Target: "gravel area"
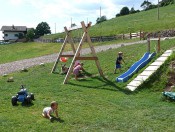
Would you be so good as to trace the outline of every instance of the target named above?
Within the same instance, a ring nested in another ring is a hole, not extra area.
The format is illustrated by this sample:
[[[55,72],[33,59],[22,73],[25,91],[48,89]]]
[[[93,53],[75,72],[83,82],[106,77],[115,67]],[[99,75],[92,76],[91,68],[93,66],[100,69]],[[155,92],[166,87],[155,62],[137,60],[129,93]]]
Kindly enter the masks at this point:
[[[28,68],[36,65],[40,65],[42,63],[50,63],[55,62],[58,55],[59,54],[50,54],[52,55],[48,55],[34,58],[21,60],[8,63],[2,64],[0,64],[0,75],[8,74],[13,72],[22,70],[24,68]],[[145,41],[141,41],[129,43],[113,44],[109,45],[97,46],[95,47],[95,51],[98,52],[106,51],[106,50],[118,48],[122,46],[132,45],[135,44],[146,43],[146,39]],[[82,55],[85,55],[90,53],[90,48],[84,48],[86,49],[82,49],[81,52]],[[64,54],[72,54],[72,52],[68,51],[69,52],[64,52]]]

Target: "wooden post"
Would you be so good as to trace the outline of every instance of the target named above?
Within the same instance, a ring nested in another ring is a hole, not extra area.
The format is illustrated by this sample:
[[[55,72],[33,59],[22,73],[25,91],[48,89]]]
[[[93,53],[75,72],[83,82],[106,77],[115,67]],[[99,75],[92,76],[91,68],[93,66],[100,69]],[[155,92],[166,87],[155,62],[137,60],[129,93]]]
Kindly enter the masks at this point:
[[[83,33],[83,36],[80,42],[76,52],[74,56],[68,71],[65,78],[63,82],[63,84],[66,84],[68,80],[71,73],[72,73],[74,64],[76,59],[75,58],[79,56],[80,51],[84,40],[85,38],[85,33]]]
[[[145,33],[143,31],[142,36],[143,40],[145,40]]]
[[[157,46],[157,51],[160,52],[160,34],[159,36]]]
[[[74,54],[75,54],[75,50],[76,52],[74,45],[73,46],[73,41],[71,37],[70,31],[67,31],[69,30],[65,27],[64,27],[66,34],[66,36],[62,46],[59,53],[56,61],[51,71],[51,73],[55,72],[57,66],[61,55],[62,55],[63,52],[67,42],[69,42],[70,43]]]
[[[130,39],[132,39],[132,36],[130,31]]]
[[[150,35],[149,33],[147,38],[148,46],[147,52],[150,52]]]
[[[140,41],[142,38],[142,31],[140,29]]]
[[[125,37],[124,32],[122,37],[123,41]]]
[[[91,50],[93,56],[96,57],[97,57],[96,54],[94,47],[92,45],[91,40],[89,35],[87,33],[87,40]],[[100,64],[98,60],[99,59],[95,60],[96,65],[98,69],[100,76],[104,77],[101,67],[100,68]]]
[[[84,60],[95,60],[96,64],[96,65],[101,76],[103,76],[103,73],[100,67],[100,65],[97,57],[95,51],[94,47],[91,45],[91,40],[89,34],[88,36],[88,31],[91,25],[91,21],[87,26],[88,27],[86,27],[84,22],[81,22],[82,28],[84,31],[83,35],[77,49],[72,61],[67,74],[63,82],[63,84],[66,84],[68,81],[70,74],[72,73],[74,64],[77,59]],[[79,57],[80,50],[82,49],[82,45],[83,43],[87,38],[87,41],[89,45],[92,52],[93,57],[86,57],[82,58],[84,57]]]
[[[151,41],[156,41],[157,42],[156,47],[156,52],[160,52],[160,36],[159,34],[158,38],[154,38],[150,39],[150,34],[149,34],[147,39],[148,43],[148,52],[150,52],[150,45]]]

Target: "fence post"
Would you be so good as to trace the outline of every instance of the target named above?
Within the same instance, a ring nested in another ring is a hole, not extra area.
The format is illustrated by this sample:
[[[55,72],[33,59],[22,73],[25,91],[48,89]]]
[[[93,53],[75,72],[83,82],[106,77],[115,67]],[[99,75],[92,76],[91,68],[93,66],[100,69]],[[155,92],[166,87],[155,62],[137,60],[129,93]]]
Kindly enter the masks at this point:
[[[157,49],[158,47],[158,52],[160,52],[160,33],[158,36],[158,46]]]
[[[124,41],[125,36],[123,32],[122,38]]]
[[[148,34],[147,39],[148,47],[147,52],[150,52],[150,34]]]
[[[142,37],[142,33],[140,29],[140,41]]]

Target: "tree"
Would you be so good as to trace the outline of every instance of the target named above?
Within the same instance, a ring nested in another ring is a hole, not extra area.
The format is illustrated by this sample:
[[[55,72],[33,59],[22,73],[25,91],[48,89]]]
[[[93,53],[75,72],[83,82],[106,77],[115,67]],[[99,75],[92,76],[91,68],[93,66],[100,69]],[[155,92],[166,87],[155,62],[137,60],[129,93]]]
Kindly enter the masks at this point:
[[[141,7],[145,10],[147,10],[151,8],[149,7],[153,4],[147,0],[146,2],[146,0],[141,4],[140,8]]]
[[[166,6],[170,4],[174,4],[174,0],[163,0],[160,2],[160,6]]]
[[[120,15],[120,13],[116,14],[116,17],[119,17]]]
[[[73,24],[72,22],[71,27],[76,27],[77,26],[74,22]]]
[[[27,41],[33,41],[33,40],[35,36],[35,32],[33,28],[32,28],[28,30],[26,36]]]
[[[128,13],[130,12],[128,7],[123,7],[120,12],[120,14],[121,16],[126,15],[130,14]]]
[[[45,34],[51,34],[51,31],[49,26],[46,22],[42,22],[38,24],[35,31],[35,35],[37,38],[44,35]]]
[[[133,14],[137,12],[135,10],[133,6],[130,11],[130,14]]]
[[[102,16],[101,18],[97,18],[96,23],[98,24],[107,20],[106,16]]]

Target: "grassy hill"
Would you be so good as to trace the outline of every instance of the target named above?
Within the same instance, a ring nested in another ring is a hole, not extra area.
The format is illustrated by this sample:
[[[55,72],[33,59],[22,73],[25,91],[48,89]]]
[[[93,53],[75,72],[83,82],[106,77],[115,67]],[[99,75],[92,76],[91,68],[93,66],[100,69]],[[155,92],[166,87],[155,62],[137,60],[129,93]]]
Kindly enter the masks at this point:
[[[50,73],[53,63],[42,66],[37,66],[30,68],[28,72],[16,72],[4,77],[0,76],[0,99],[1,103],[0,108],[0,131],[4,132],[29,131],[49,131],[74,131],[118,131],[159,131],[157,132],[164,131],[173,132],[175,128],[174,122],[175,112],[174,102],[161,101],[163,89],[166,87],[168,78],[169,64],[171,60],[175,60],[175,53],[158,71],[138,89],[133,93],[124,88],[134,77],[144,70],[144,68],[137,73],[126,83],[118,83],[114,80],[122,73],[117,70],[117,74],[113,74],[116,56],[119,51],[123,51],[126,64],[123,65],[122,72],[124,72],[135,62],[140,59],[147,50],[147,44],[135,44],[137,45],[123,46],[117,49],[112,49],[105,52],[98,53],[99,60],[106,79],[99,77],[97,69],[95,66],[94,61],[84,61],[84,67],[88,74],[86,78],[76,81],[72,75],[68,84],[63,85],[64,75]],[[175,5],[161,8],[160,10],[166,18],[166,21],[162,15],[160,21],[155,20],[156,10],[152,10],[131,15],[121,17],[110,20],[99,25],[96,25],[91,28],[91,35],[96,36],[103,34],[104,35],[123,33],[124,31],[128,32],[128,27],[134,31],[138,30],[142,27],[146,31],[153,31],[165,29],[170,29],[175,27],[174,17],[170,17],[175,8]],[[57,52],[61,45],[56,44],[22,43],[6,45],[0,45],[1,56],[0,59],[0,63],[8,62],[21,59],[34,57]],[[11,97],[18,92],[21,84],[27,85],[28,91],[35,94],[35,101],[29,105],[18,103],[17,107],[11,105]],[[63,122],[56,122],[51,123],[48,119],[43,118],[41,115],[43,108],[49,105],[52,100],[56,100],[59,104],[59,115]],[[166,50],[175,46],[175,39],[168,39],[161,42],[161,53],[156,56],[157,57]],[[156,48],[156,41],[151,42],[151,52],[154,52]],[[12,76],[14,77],[14,82],[8,83],[7,79]],[[135,22],[135,19],[139,20],[140,24],[133,24],[129,22]],[[69,65],[72,59],[68,59],[67,65]],[[60,66],[59,62],[57,72],[59,72]],[[146,21],[141,21],[142,18]],[[70,46],[66,48],[69,50]]]
[[[174,5],[170,5],[165,7],[161,7],[160,10],[160,18],[158,21],[157,13],[157,9],[147,10],[149,11],[144,11],[134,14],[132,14],[115,18],[111,19],[100,24],[97,24],[91,27],[90,32],[90,36],[107,36],[119,34],[124,33],[134,32],[142,30],[146,32],[158,31],[166,29],[174,29],[175,27],[175,13],[174,15],[175,9],[175,3]],[[56,34],[44,36],[44,38],[55,38],[64,37],[64,35],[63,33],[61,33]],[[81,31],[77,30],[79,31],[73,31],[72,35],[81,37],[80,36]]]
[[[162,92],[166,85],[169,60],[160,72],[155,74],[152,79],[148,80],[146,84],[133,93],[129,92],[125,87],[128,83],[116,83],[115,78],[121,74],[118,70],[117,74],[113,74],[115,59],[118,51],[123,51],[126,65],[123,65],[123,72],[125,71],[146,52],[147,48],[146,44],[136,44],[138,45],[124,46],[118,49],[109,50],[105,52],[98,53],[99,60],[103,70],[106,80],[99,77],[97,69],[94,64],[94,61],[84,61],[86,71],[92,75],[78,81],[74,80],[73,76],[71,76],[69,83],[65,85],[61,85],[65,76],[63,75],[50,73],[53,63],[42,66],[31,67],[28,72],[19,72],[13,73],[5,77],[0,76],[0,98],[1,102],[0,115],[0,131],[4,132],[15,131],[93,131],[167,131],[174,131],[175,127],[174,125],[175,109],[173,102],[169,103],[161,100]],[[34,92],[36,100],[30,105],[18,103],[18,106],[11,106],[11,96],[15,95],[21,84],[25,84],[30,92]],[[43,108],[49,105],[52,100],[58,101],[59,105],[59,115],[64,122],[56,122],[52,123],[47,119],[43,118],[41,115]],[[161,53],[174,46],[175,40],[167,40],[162,42],[161,43]],[[14,76],[14,82],[10,83],[6,82],[7,78],[11,76]],[[154,41],[151,45],[151,51],[154,51],[155,45]],[[175,59],[174,55],[172,59]]]

